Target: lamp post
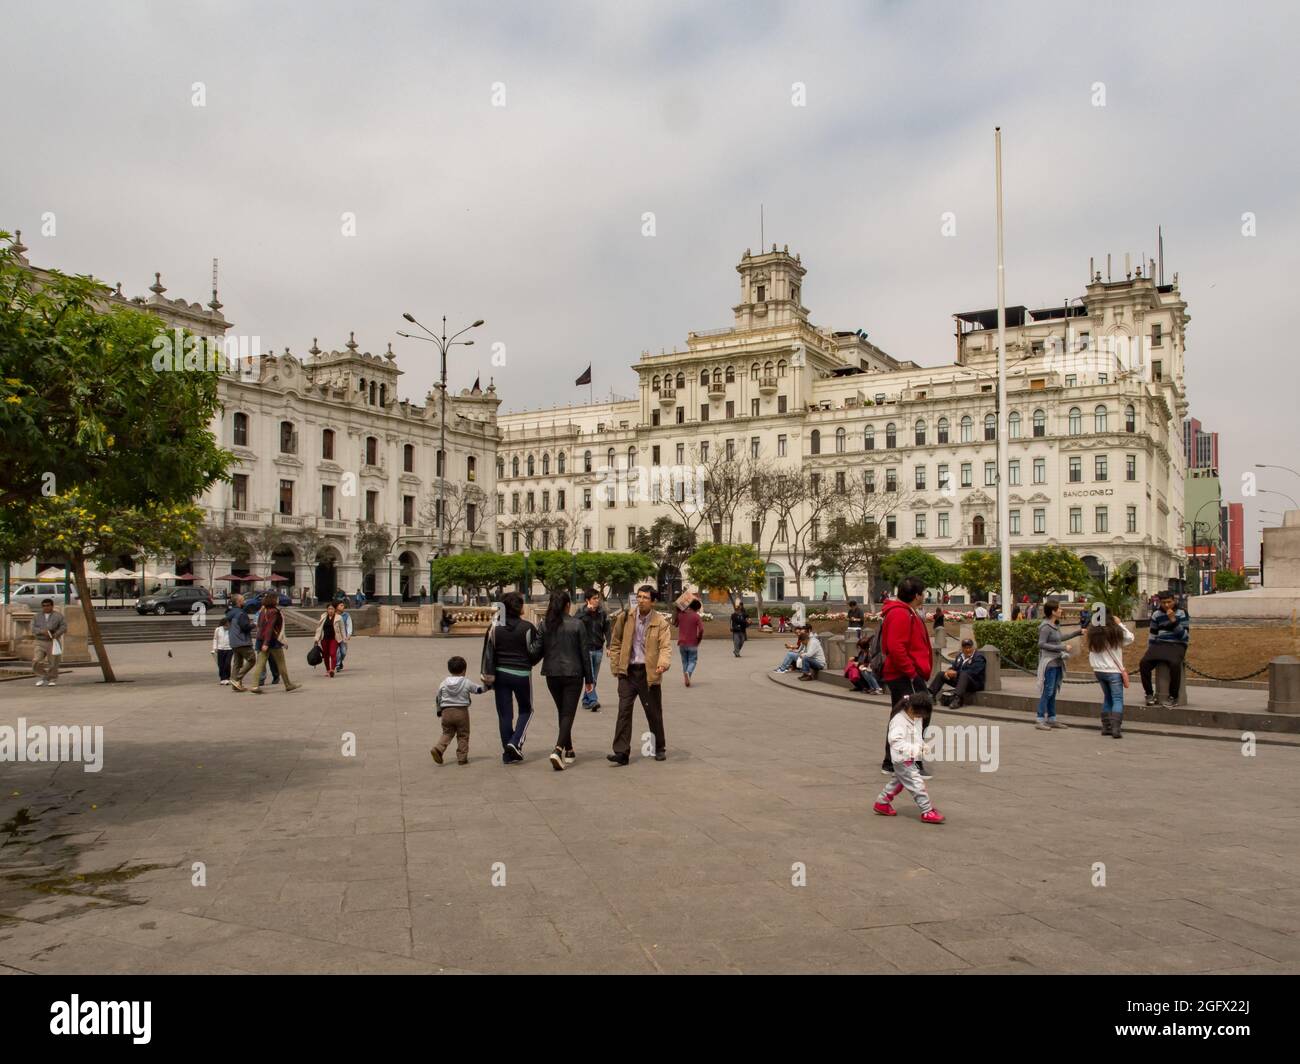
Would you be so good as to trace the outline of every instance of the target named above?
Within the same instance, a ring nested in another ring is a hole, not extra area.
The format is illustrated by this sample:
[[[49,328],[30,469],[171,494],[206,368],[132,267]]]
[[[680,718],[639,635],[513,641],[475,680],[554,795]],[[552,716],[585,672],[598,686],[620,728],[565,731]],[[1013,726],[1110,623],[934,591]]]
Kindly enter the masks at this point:
[[[1009,456],[1006,422],[1006,321],[1003,222],[1001,131],[999,126],[995,131],[997,252],[998,336],[998,408],[996,416],[997,446],[997,464],[999,488],[997,503],[1000,550],[1000,602],[1004,611],[1008,610],[1011,599],[1011,561],[1009,537],[1007,533],[1009,522],[1009,493],[1001,488],[1006,478]]]
[[[1209,504],[1220,505],[1220,499],[1209,499],[1198,508],[1192,522],[1193,558],[1196,567],[1197,579],[1197,595],[1201,594],[1203,590],[1202,566],[1198,552],[1197,537],[1197,530],[1199,526],[1199,515]],[[1207,533],[1207,546],[1209,537]]]
[[[1275,469],[1280,469],[1291,473],[1291,474],[1300,478],[1300,473],[1293,469],[1284,465],[1256,463],[1254,467],[1264,469],[1270,468]]]
[[[1300,503],[1297,503],[1295,499],[1285,494],[1272,489],[1257,489],[1260,494],[1274,494],[1289,501],[1293,508],[1300,509]]]
[[[531,584],[528,567],[530,550],[525,546],[522,552],[523,558],[523,570],[522,591],[524,598],[526,604],[529,600],[529,593]]]
[[[388,572],[388,578],[387,593],[386,597],[389,605],[392,606],[392,567],[393,557],[390,551],[386,557]]]
[[[457,341],[458,337],[471,329],[484,325],[484,319],[476,320],[449,338],[446,333],[446,316],[442,316],[442,332],[440,336],[424,326],[409,313],[403,313],[403,318],[422,329],[428,336],[421,337],[402,332],[397,333],[401,337],[434,343],[439,348],[441,359],[440,386],[440,446],[437,460],[439,485],[437,511],[439,543],[439,556],[446,554],[445,487],[447,458],[446,435],[447,351],[452,345],[473,346],[473,340]]]
[[[570,593],[571,601],[576,601],[576,561],[578,550],[576,544],[571,549],[570,589]]]

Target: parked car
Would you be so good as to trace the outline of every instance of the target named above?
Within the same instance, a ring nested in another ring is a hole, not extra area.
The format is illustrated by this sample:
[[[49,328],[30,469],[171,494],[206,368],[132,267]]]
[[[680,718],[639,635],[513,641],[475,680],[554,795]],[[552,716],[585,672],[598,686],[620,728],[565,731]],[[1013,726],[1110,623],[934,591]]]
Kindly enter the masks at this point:
[[[142,597],[137,601],[136,610],[139,615],[153,614],[162,615],[169,613],[190,613],[196,604],[201,604],[207,609],[212,609],[214,605],[213,601],[207,589],[203,587],[173,587]]]
[[[15,589],[11,589],[11,602],[28,606],[38,610],[43,599],[50,598],[54,600],[56,610],[64,603],[64,582],[30,582],[21,584]],[[70,590],[70,604],[79,604],[79,597],[76,590],[74,586]]]

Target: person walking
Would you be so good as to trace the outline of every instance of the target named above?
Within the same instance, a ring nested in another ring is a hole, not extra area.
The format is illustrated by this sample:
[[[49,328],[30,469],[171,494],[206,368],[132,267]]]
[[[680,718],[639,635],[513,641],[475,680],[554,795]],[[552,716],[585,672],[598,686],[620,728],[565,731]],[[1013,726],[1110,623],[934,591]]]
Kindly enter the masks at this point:
[[[241,693],[246,690],[241,683],[245,675],[254,665],[255,656],[252,646],[252,622],[246,609],[244,595],[240,593],[233,593],[230,599],[230,605],[226,613],[227,628],[231,657],[230,686],[234,692]]]
[[[586,635],[588,653],[591,659],[592,673],[591,687],[583,692],[581,705],[593,712],[599,711],[600,704],[596,686],[604,652],[608,647],[610,635],[610,621],[602,603],[603,596],[599,590],[592,588],[586,591],[584,608],[578,613]]]
[[[337,611],[331,603],[320,616],[314,635],[314,642],[321,650],[323,661],[327,669],[327,676],[333,679],[336,669],[337,653],[340,642],[341,626],[337,618]]]
[[[255,686],[264,686],[268,667],[272,678],[272,685],[278,685],[280,681],[279,666],[274,658],[263,658],[261,664],[257,666],[255,678]],[[252,616],[253,634],[253,646],[256,654],[260,655],[263,648],[263,643],[258,632],[264,597],[256,597],[255,601],[258,608]]]
[[[1039,624],[1038,637],[1037,690],[1039,695],[1036,728],[1042,730],[1069,727],[1056,719],[1056,698],[1064,677],[1065,663],[1069,655],[1069,648],[1065,646],[1066,642],[1079,636],[1081,629],[1077,629],[1067,635],[1061,632],[1058,621],[1059,603],[1053,600],[1043,602],[1043,621]]]
[[[1089,663],[1102,689],[1101,735],[1122,738],[1122,728],[1125,690],[1128,686],[1128,676],[1123,660],[1123,647],[1134,642],[1134,634],[1108,611],[1105,623],[1092,625],[1087,628],[1086,639],[1089,651]]]
[[[232,651],[230,643],[230,624],[228,616],[223,616],[214,629],[212,645],[212,652],[217,664],[219,679],[219,685],[230,685]]]
[[[904,696],[928,691],[926,685],[933,667],[933,654],[929,631],[920,612],[924,599],[924,585],[920,578],[909,576],[902,579],[896,587],[896,598],[885,601],[882,608],[880,649],[883,656],[882,678],[890,693],[891,719],[904,704]],[[883,774],[889,775],[895,773],[888,734],[881,769]],[[923,728],[929,728],[932,705],[925,704]],[[929,778],[923,760],[917,759],[917,766],[922,778]]]
[[[733,606],[733,611],[730,618],[730,627],[733,645],[733,657],[741,657],[741,651],[747,640],[747,629],[750,623],[747,613],[741,601],[737,599]]]
[[[703,622],[701,616],[702,605],[700,599],[694,599],[681,614],[678,621],[678,650],[682,662],[684,683],[687,688],[691,686],[692,677],[698,662],[699,645],[703,637]]]
[[[937,674],[930,683],[929,692],[933,699],[937,695],[942,703],[944,698],[940,693],[945,685],[951,685],[954,689],[951,700],[943,703],[953,709],[960,708],[967,694],[983,690],[987,665],[985,655],[975,650],[974,639],[966,638],[961,641],[961,650],[952,660],[948,667]]]
[[[1158,702],[1152,683],[1152,670],[1158,664],[1166,664],[1169,675],[1169,692],[1164,705],[1169,708],[1177,706],[1183,665],[1190,639],[1188,614],[1178,607],[1173,591],[1164,591],[1159,594],[1157,609],[1151,613],[1148,647],[1139,665],[1146,706],[1155,706]]]
[[[348,609],[346,596],[334,604],[335,608],[335,629],[338,646],[336,655],[335,674],[342,671],[353,629],[352,617]]]
[[[55,609],[53,599],[46,598],[41,601],[41,612],[34,616],[32,627],[34,642],[33,673],[38,677],[34,686],[56,686],[63,649],[62,642],[67,630],[66,617]]]
[[[862,609],[855,600],[849,600],[846,618],[846,638],[851,645],[856,645],[861,636],[864,619],[864,614]]]
[[[277,667],[279,675],[283,680],[286,693],[292,693],[302,685],[293,683],[288,672],[284,652],[286,645],[283,639],[284,617],[277,604],[277,594],[272,591],[263,595],[261,611],[258,616],[258,640],[261,647],[257,658],[258,680],[248,691],[257,694],[262,693],[261,683],[262,671],[269,660]]]
[[[639,699],[655,741],[655,761],[666,761],[666,743],[662,704],[662,677],[671,665],[671,632],[667,620],[654,609],[655,588],[647,584],[637,588],[635,607],[623,610],[613,622],[610,645],[611,670],[618,679],[619,706],[612,752],[606,759],[618,766],[626,766],[630,761],[631,734],[634,705]]]
[[[461,765],[468,764],[470,726],[469,711],[472,694],[482,694],[486,687],[466,678],[467,664],[462,656],[452,656],[447,663],[449,675],[442,681],[436,693],[437,716],[441,719],[441,738],[430,751],[433,760],[440,765],[444,763],[443,756],[453,738],[457,739],[457,762]]]
[[[569,614],[571,602],[568,591],[561,590],[551,594],[541,633],[543,652],[541,670],[557,709],[558,727],[556,743],[549,757],[554,770],[561,771],[576,759],[572,738],[572,728],[581,694],[594,688],[594,676],[587,634],[583,622]]]
[[[533,668],[543,655],[542,641],[534,625],[522,617],[524,597],[516,591],[503,595],[504,623],[491,625],[485,636],[481,668],[483,683],[493,690],[503,751],[502,762],[508,765],[524,761],[523,748],[533,710],[531,678]]]
[[[932,705],[928,692],[904,695],[902,700],[894,706],[888,730],[893,780],[878,794],[872,811],[885,817],[898,815],[891,803],[905,788],[911,793],[921,812],[921,822],[940,825],[946,818],[935,809],[924,782],[925,777],[922,767],[926,744],[925,733]]]

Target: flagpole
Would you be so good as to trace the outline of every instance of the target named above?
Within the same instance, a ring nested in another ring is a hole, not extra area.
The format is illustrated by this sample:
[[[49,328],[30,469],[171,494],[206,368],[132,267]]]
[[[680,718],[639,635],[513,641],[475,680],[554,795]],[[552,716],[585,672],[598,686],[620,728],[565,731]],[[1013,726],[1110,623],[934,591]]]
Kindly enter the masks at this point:
[[[1001,614],[1004,620],[1010,618],[1011,602],[1011,556],[1009,534],[1009,515],[1007,419],[1005,267],[1004,262],[1001,128],[995,127],[996,184],[997,264],[998,331],[998,380],[996,425],[998,474],[997,479],[997,500],[1000,553],[1001,601]]]

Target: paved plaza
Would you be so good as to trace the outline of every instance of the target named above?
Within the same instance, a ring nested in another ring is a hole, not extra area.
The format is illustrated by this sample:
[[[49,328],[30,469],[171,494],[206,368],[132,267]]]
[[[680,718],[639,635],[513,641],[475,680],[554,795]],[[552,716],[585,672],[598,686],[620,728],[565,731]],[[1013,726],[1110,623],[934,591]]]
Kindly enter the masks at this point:
[[[753,640],[739,661],[722,642],[705,642],[696,684],[685,691],[676,660],[666,679],[667,762],[635,757],[626,769],[606,763],[615,719],[610,677],[602,674],[603,711],[580,714],[574,732],[579,761],[562,774],[548,766],[556,713],[541,681],[524,765],[503,767],[490,695],[474,700],[470,765],[433,765],[428,752],[437,732],[431,697],[450,652],[477,660],[477,640],[358,640],[338,679],[302,665],[306,640],[291,640],[291,671],[304,690],[237,696],[221,686],[202,642],[113,647],[117,674],[134,682],[106,688],[91,669],[67,671],[54,691],[19,681],[0,684],[0,723],[104,725],[103,770],[89,774],[78,764],[0,763],[0,971],[8,973],[461,972],[1300,972],[1300,748],[1265,744],[1244,758],[1240,743],[1130,731],[1117,743],[1090,727],[1043,733],[1023,722],[937,716],[935,720],[999,726],[997,771],[970,762],[936,764],[930,791],[948,823],[924,826],[906,794],[894,819],[872,816],[884,727],[883,705],[822,696],[772,681],[777,642]],[[344,756],[344,733],[355,734],[356,756]]]

